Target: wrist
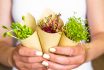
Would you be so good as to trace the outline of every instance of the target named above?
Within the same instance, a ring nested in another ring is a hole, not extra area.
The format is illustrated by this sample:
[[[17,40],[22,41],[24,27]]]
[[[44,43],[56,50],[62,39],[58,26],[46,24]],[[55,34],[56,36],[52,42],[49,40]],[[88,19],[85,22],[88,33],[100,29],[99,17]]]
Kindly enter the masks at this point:
[[[14,66],[13,61],[13,51],[16,49],[13,47],[12,46],[9,52],[8,59],[8,64],[11,68],[12,67]]]
[[[85,58],[85,62],[91,61],[89,59],[88,52],[89,48],[90,49],[89,43],[81,43],[81,48],[82,46],[85,51],[85,55],[84,53]]]
[[[92,43],[90,42],[91,43],[86,43],[85,46],[87,48],[86,53],[86,62],[93,60],[95,56],[94,51],[96,50],[91,49],[94,47]]]

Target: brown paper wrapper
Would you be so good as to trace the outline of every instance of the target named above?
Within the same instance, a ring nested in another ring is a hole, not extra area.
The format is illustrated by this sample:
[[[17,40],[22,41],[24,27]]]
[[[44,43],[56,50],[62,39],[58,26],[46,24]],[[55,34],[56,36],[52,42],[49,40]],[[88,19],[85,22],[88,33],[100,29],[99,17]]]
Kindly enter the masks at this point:
[[[36,29],[36,21],[34,17],[29,13],[28,12],[25,16],[24,14],[24,19],[23,23],[27,26],[30,27],[34,32]]]
[[[36,24],[35,18],[29,13],[25,14],[27,15],[24,15],[23,21],[24,19],[23,24],[24,24],[33,30],[34,32],[32,35],[27,38],[23,40],[21,40],[21,42],[24,46],[37,50],[42,51],[41,47],[37,33],[36,28],[37,27]]]
[[[39,27],[37,27],[38,34],[42,48],[42,49],[44,53],[48,53],[49,52],[49,48],[53,47],[58,45],[61,37],[62,32],[61,34],[61,32],[57,33],[48,33],[44,31]]]
[[[77,42],[73,41],[68,38],[68,36],[67,38],[63,32],[60,40],[59,45],[59,46],[63,46],[61,47],[66,46],[75,46],[79,43]]]
[[[43,31],[38,25],[37,30],[40,41],[42,49],[44,53],[48,53],[49,52],[49,48],[56,46],[58,46],[61,36],[62,32],[54,33],[50,33]],[[50,15],[55,15],[55,11],[54,13],[53,11],[49,9],[45,9],[41,16],[40,15],[40,19],[44,19],[44,18],[49,16]],[[64,22],[62,21],[60,17],[61,24],[62,23]]]
[[[23,40],[21,40],[21,43],[25,46],[29,48],[31,48],[37,50],[42,51],[41,47],[37,33],[37,31],[35,31],[31,36]]]

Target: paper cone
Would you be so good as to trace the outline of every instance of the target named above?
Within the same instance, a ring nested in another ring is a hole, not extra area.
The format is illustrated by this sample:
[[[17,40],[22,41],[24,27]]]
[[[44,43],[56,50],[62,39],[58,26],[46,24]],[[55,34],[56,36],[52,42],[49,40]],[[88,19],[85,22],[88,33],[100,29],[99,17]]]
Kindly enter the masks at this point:
[[[31,14],[27,13],[25,16],[24,14],[23,21],[24,19],[23,23],[34,31],[34,33],[30,36],[27,38],[23,40],[21,40],[21,42],[24,46],[34,49],[41,51],[42,51],[41,47],[37,33],[36,28],[36,23],[35,19]]]
[[[57,33],[48,33],[40,29],[40,27],[37,27],[38,34],[42,48],[43,52],[45,53],[49,52],[49,48],[53,47],[58,45],[61,37],[62,32],[61,34],[61,32]]]
[[[41,51],[42,51],[41,47],[37,33],[37,31],[35,31],[31,36],[23,40],[21,40],[21,42],[24,46],[34,49]]]
[[[29,13],[28,12],[25,16],[24,14],[23,21],[24,19],[23,23],[27,26],[30,27],[34,32],[36,29],[36,22],[34,17]]]
[[[37,30],[40,41],[42,49],[44,53],[48,53],[49,52],[49,48],[56,46],[58,46],[61,36],[62,32],[54,33],[49,33],[44,31],[39,27],[37,27]],[[40,15],[40,19],[45,19],[43,18],[50,16],[48,15],[53,15],[54,17],[55,13],[54,11],[53,13],[53,11],[49,9],[45,9],[41,16]],[[63,22],[60,17],[60,23],[64,24],[63,23]]]
[[[66,47],[69,46],[75,46],[79,43],[71,40],[67,37],[66,37],[64,33],[63,32],[60,40],[59,45],[59,46],[63,46],[61,47],[66,46]]]

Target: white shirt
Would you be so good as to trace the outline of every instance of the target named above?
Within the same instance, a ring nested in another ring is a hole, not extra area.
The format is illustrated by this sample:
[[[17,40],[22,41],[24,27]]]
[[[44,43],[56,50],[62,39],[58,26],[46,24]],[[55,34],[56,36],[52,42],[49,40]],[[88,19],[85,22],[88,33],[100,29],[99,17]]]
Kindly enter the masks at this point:
[[[69,17],[74,15],[74,12],[76,12],[79,17],[85,18],[86,16],[86,1],[84,0],[13,0],[13,12],[12,10],[13,13],[13,17],[15,21],[21,21],[21,16],[28,12],[29,12],[37,19],[35,20],[39,19],[40,15],[41,17],[42,12],[46,10],[47,9],[49,9],[56,13],[60,13],[63,15],[61,16],[65,23],[68,19],[66,18],[70,18]]]
[[[76,16],[83,18],[86,18],[86,0],[13,0],[13,4],[12,13],[14,21],[16,21],[21,22],[22,18],[22,14],[23,15],[27,13],[30,13],[34,16],[37,21],[39,18],[45,10],[49,9],[56,13],[60,13],[61,15],[61,17],[65,24],[65,22],[67,22],[69,17],[74,16],[74,12],[76,12]],[[86,63],[75,69],[72,70],[93,70],[91,64],[91,62],[87,62],[89,63]]]

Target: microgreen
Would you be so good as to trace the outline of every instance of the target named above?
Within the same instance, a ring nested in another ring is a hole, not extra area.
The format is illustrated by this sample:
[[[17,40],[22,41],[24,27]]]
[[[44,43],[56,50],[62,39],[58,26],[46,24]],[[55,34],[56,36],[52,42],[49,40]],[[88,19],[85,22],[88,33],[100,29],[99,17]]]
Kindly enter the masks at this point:
[[[5,26],[2,26],[2,28],[7,29],[9,29]]]
[[[39,24],[38,24],[42,30],[43,30],[49,33],[56,33],[61,31],[63,26],[63,23],[61,19],[60,18],[61,14],[57,14],[59,15],[56,14],[54,15],[49,15],[49,16],[44,18],[44,19],[39,20]]]
[[[31,29],[25,25],[20,24],[19,22],[14,22],[16,23],[11,23],[13,24],[9,27],[12,29],[10,29],[5,26],[1,26],[5,29],[9,31],[7,33],[6,31],[3,35],[4,37],[8,36],[18,39],[22,40],[20,39],[24,39],[29,37],[29,36],[33,34],[33,33],[32,29]]]
[[[83,25],[86,21],[87,20],[83,20],[80,18],[76,18],[74,15],[72,18],[71,16],[68,20],[68,21],[63,28],[64,30],[64,32],[66,36],[67,37],[72,40],[78,42],[83,40],[87,41],[89,37],[88,27],[87,27],[84,25]]]

